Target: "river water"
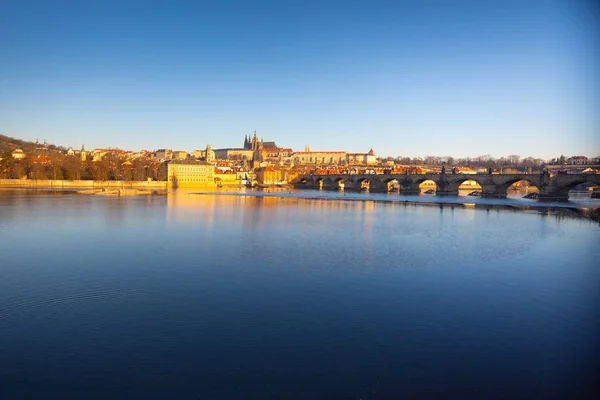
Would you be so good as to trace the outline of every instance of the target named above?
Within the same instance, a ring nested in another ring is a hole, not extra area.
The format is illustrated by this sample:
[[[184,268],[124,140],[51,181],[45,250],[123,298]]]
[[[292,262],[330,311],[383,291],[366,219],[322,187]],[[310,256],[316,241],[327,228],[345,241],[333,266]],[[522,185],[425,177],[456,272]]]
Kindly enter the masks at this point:
[[[467,205],[385,202],[380,198],[288,193],[243,196],[184,193],[160,196],[116,197],[79,195],[67,192],[0,190],[0,398],[169,398],[212,399],[246,398],[350,399],[419,398],[592,398],[597,381],[600,328],[600,224],[589,219],[572,217],[570,213],[498,206],[477,198]]]

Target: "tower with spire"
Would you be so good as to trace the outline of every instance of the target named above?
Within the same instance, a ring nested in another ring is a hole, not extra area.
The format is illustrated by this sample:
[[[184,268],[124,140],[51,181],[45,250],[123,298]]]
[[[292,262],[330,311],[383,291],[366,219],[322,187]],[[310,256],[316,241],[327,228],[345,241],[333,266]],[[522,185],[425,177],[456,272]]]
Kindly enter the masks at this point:
[[[213,150],[212,151],[212,146],[209,144],[208,143],[205,152],[206,153],[205,157],[205,161],[209,163],[213,163],[215,159],[215,154]]]
[[[252,138],[252,144],[251,149],[256,151],[257,150],[259,149],[259,140],[257,135],[256,130],[254,130],[254,134]]]

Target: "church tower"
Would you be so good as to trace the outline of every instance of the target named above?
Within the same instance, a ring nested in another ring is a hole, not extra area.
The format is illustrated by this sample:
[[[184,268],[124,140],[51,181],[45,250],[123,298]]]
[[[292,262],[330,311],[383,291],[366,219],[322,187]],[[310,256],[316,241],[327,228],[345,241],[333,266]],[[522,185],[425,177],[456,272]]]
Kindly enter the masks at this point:
[[[86,161],[87,157],[87,154],[83,144],[82,143],[82,147],[80,153],[80,157],[81,161]]]
[[[212,147],[209,143],[206,148],[206,152],[205,159],[206,162],[210,163],[214,162],[215,156],[215,154],[213,150],[212,151]]]
[[[255,151],[259,149],[259,140],[255,129],[254,134],[252,138],[251,149],[252,150],[254,150]]]

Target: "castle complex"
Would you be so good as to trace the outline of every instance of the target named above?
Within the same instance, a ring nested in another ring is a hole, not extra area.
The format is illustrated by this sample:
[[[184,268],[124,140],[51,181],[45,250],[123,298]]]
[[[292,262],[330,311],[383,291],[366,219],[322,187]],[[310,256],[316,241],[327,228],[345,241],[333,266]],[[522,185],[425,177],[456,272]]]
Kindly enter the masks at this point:
[[[349,153],[342,151],[313,151],[307,146],[304,151],[295,152],[290,148],[278,147],[274,141],[265,142],[262,138],[260,140],[255,131],[253,137],[245,136],[243,148],[224,148],[215,150],[215,155],[217,159],[230,160],[246,160],[252,162],[253,167],[261,166],[261,163],[274,163],[281,166],[285,165],[289,166],[298,165],[358,165],[371,166],[377,164],[377,159],[372,149],[367,153]]]
[[[230,148],[212,149],[209,144],[205,151],[195,150],[192,157],[186,153],[184,157],[177,156],[178,152],[172,152],[167,149],[162,149],[156,152],[156,158],[167,160],[168,179],[171,186],[178,187],[211,185],[220,184],[231,181],[238,183],[246,179],[252,180],[253,175],[258,182],[265,184],[275,184],[289,181],[292,167],[303,166],[315,168],[344,166],[369,167],[376,166],[378,161],[372,149],[366,153],[349,153],[342,151],[312,151],[308,145],[303,151],[297,152],[290,148],[280,147],[273,141],[265,141],[254,132],[252,136],[245,135],[242,148]],[[230,169],[235,163],[239,172],[247,171],[232,180],[231,175],[222,171],[225,166]],[[211,181],[213,176],[208,174],[207,169],[216,166],[215,182]],[[219,169],[224,175],[217,178]]]

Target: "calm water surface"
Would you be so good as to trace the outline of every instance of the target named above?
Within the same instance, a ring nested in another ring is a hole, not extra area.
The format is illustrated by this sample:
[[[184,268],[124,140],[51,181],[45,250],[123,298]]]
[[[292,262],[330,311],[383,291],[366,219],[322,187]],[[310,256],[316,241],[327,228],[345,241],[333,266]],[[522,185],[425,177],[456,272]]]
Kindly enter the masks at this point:
[[[0,398],[278,398],[329,399],[434,398],[592,398],[598,371],[598,339],[600,335],[600,228],[597,222],[542,213],[378,202],[186,194],[126,198],[0,190]]]

